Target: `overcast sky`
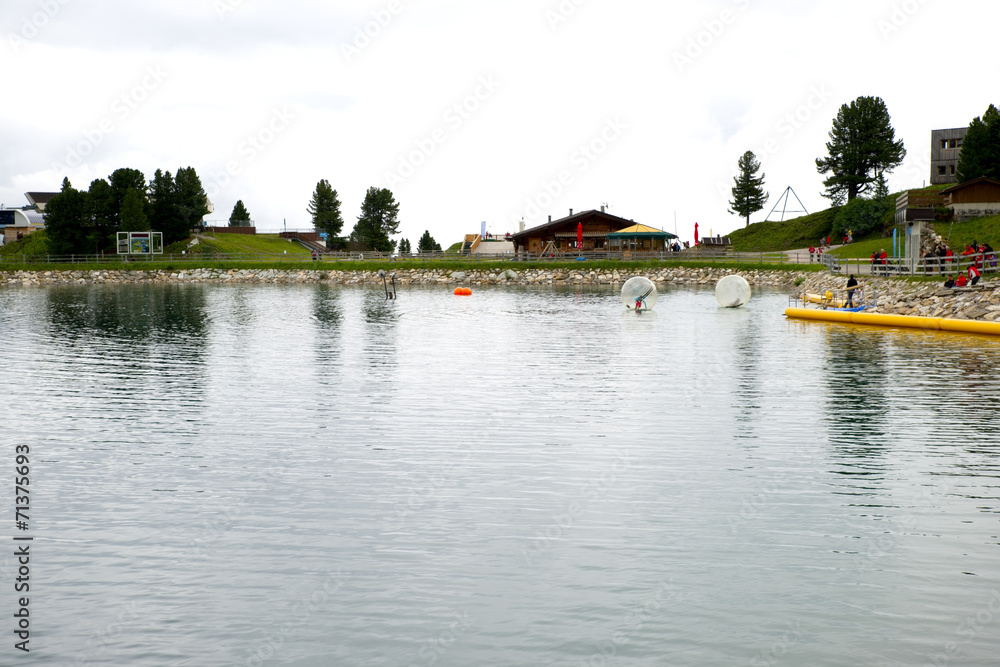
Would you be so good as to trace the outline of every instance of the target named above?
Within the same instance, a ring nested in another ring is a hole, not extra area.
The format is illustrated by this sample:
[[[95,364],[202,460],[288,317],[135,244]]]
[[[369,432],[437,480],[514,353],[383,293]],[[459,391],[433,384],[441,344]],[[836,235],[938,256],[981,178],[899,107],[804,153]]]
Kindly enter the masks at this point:
[[[671,231],[690,241],[697,220],[703,232],[729,232],[744,223],[726,210],[738,158],[749,149],[761,160],[771,200],[752,220],[763,220],[786,187],[792,186],[810,212],[827,207],[816,166],[839,106],[864,94],[883,97],[909,156],[889,180],[892,190],[920,186],[929,179],[930,130],[964,126],[1000,97],[991,81],[996,71],[996,0],[725,0],[694,2],[611,0],[393,0],[350,1],[178,0],[168,2],[53,0],[5,0],[0,7],[5,100],[1,111],[0,204],[24,206],[24,192],[57,190],[66,175],[78,189],[120,167],[139,168],[150,178],[155,170],[195,166],[216,208],[208,220],[226,220],[238,198],[244,201],[260,230],[311,228],[306,208],[318,180],[327,179],[340,194],[348,233],[368,186],[389,187],[400,203],[401,234],[415,243],[426,228],[445,247],[478,230],[483,220],[494,233],[516,231],[521,217],[530,226],[607,203],[612,214]]]

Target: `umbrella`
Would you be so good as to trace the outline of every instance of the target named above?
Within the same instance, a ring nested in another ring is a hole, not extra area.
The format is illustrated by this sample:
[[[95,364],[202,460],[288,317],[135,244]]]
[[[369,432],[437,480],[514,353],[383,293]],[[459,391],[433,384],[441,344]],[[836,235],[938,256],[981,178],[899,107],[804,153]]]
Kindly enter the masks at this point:
[[[582,249],[583,235],[583,230],[582,221],[578,223],[576,232],[578,247],[580,249]]]
[[[698,228],[699,226],[697,222],[695,223],[694,234],[694,245],[697,246],[699,245],[698,234]]]

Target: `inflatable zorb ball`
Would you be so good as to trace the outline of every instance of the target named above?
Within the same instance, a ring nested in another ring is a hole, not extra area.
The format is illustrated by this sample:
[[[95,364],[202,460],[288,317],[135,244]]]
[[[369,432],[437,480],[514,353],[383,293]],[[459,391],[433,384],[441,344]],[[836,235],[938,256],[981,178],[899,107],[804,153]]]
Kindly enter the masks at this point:
[[[752,293],[750,285],[742,276],[736,275],[730,275],[721,279],[716,285],[715,294],[718,302],[722,307],[729,308],[736,308],[744,306],[750,300]]]
[[[624,284],[621,291],[621,299],[626,308],[639,311],[652,309],[655,306],[658,296],[656,288],[653,282],[647,278],[643,277],[633,277]]]

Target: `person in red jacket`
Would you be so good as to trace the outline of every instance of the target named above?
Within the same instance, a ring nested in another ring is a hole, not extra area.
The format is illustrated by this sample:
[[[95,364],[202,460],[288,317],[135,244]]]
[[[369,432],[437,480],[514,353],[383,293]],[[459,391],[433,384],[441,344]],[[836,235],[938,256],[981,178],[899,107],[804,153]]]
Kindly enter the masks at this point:
[[[886,250],[882,248],[879,257],[882,267],[882,271],[884,274],[887,273],[887,260],[888,256]]]
[[[970,285],[975,285],[979,282],[980,278],[980,274],[979,270],[975,264],[969,266],[968,270],[969,282]]]
[[[959,274],[955,282],[955,287],[965,287],[967,283],[966,278],[964,274]]]

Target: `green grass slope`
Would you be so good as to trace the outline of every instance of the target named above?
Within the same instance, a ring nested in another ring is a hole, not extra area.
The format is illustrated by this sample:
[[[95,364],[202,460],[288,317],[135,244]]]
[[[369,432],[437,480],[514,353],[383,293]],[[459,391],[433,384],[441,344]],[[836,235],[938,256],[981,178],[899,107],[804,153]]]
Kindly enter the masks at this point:
[[[283,254],[308,256],[311,252],[298,243],[272,235],[263,234],[257,235],[225,234],[217,234],[200,236],[198,244],[188,248],[188,240],[173,244],[166,249],[166,254],[180,254],[182,250],[187,250],[188,254],[200,255],[239,254]]]
[[[761,222],[752,224],[748,227],[737,230],[729,234],[735,250],[741,252],[769,252],[805,248],[818,243],[820,238],[829,235],[832,228],[835,212],[832,208],[783,222]]]
[[[936,233],[947,239],[950,246],[953,250],[961,250],[968,244],[975,242],[988,244],[995,249],[1000,248],[1000,216],[992,216],[963,222],[949,223],[943,222],[935,223],[934,228]]]
[[[41,229],[26,236],[20,240],[7,243],[0,250],[0,256],[26,255],[30,256],[45,255],[49,253],[49,242],[44,229]]]

